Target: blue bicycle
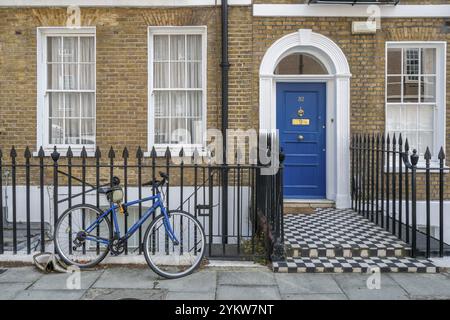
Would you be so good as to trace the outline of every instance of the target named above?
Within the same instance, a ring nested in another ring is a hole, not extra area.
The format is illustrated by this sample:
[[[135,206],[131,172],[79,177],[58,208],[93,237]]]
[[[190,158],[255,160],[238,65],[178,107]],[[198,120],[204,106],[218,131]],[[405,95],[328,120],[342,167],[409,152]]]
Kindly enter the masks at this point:
[[[66,210],[58,220],[55,229],[54,243],[58,254],[64,262],[84,268],[93,267],[102,261],[110,251],[112,255],[118,255],[124,252],[127,241],[149,217],[155,214],[156,210],[160,208],[161,214],[155,217],[146,230],[143,240],[142,247],[146,261],[152,270],[162,277],[169,278],[178,278],[192,273],[201,263],[204,255],[206,240],[203,228],[197,219],[187,212],[179,210],[167,211],[164,202],[163,187],[169,178],[167,174],[160,172],[161,180],[153,180],[143,184],[143,186],[151,186],[155,191],[155,195],[129,202],[123,203],[123,192],[118,178],[114,176],[112,188],[99,188],[99,192],[105,194],[111,205],[105,212],[95,206],[87,204],[76,205]],[[127,214],[127,207],[149,201],[153,201],[152,205],[142,216],[125,234],[121,237],[117,216],[117,211],[123,214]]]

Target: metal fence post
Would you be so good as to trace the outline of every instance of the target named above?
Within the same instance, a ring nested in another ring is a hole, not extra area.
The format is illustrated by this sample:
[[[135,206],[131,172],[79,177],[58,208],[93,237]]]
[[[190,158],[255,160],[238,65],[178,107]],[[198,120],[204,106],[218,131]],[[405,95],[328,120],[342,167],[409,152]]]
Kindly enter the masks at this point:
[[[442,146],[441,148],[438,156],[439,162],[439,234],[440,232],[439,239],[439,256],[443,258],[444,252],[444,240],[443,242],[444,236],[444,201],[443,203],[444,195],[444,164],[445,154]]]
[[[58,218],[58,162],[60,155],[60,154],[57,150],[56,145],[51,155],[51,157],[53,161],[53,195],[54,223],[54,227],[56,230],[56,226]],[[56,254],[56,247],[55,249],[54,248]]]
[[[412,235],[411,239],[412,251],[412,257],[415,257],[416,255],[417,246],[416,242],[417,222],[417,213],[416,202],[417,198],[416,197],[417,193],[416,186],[416,177],[417,165],[419,158],[418,154],[416,149],[414,149],[410,159],[412,166],[411,184],[412,194]]]

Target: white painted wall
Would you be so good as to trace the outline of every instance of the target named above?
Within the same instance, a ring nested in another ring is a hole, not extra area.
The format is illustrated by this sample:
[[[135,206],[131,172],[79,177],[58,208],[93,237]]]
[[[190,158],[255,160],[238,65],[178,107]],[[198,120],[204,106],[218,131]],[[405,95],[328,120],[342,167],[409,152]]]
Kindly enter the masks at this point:
[[[229,238],[229,243],[233,244],[237,243],[238,230],[242,240],[252,235],[252,223],[249,219],[249,196],[251,195],[249,187],[241,187],[240,228],[238,229],[236,196],[232,197],[231,195],[236,194],[237,188],[230,186],[228,192],[230,196],[228,202],[229,211],[228,228],[229,236],[236,236]],[[221,243],[221,237],[217,236],[221,233],[222,226],[221,213],[219,209],[221,207],[219,194],[222,190],[218,187],[213,187],[213,203],[212,225],[213,243]],[[16,187],[16,216],[17,222],[26,222],[26,187],[22,185]],[[30,202],[31,206],[30,217],[31,222],[40,222],[40,189],[37,185],[30,188]],[[54,223],[53,212],[53,186],[44,186],[44,218],[52,227]],[[170,199],[169,209],[172,210],[179,208],[181,192],[179,187],[174,186],[170,188]],[[9,185],[7,188],[8,202],[7,200],[8,211],[7,220],[11,222],[13,214],[12,209],[13,200],[12,197],[12,189]],[[138,205],[134,205],[135,209],[131,209],[128,218],[128,228],[138,219]],[[128,187],[128,201],[138,199],[138,189],[135,187]],[[204,227],[206,235],[209,236],[209,225],[210,221],[209,217],[198,217]],[[95,192],[86,193],[86,203],[96,205],[96,197]],[[67,198],[68,187],[60,186],[58,196],[60,200]],[[185,203],[183,209],[189,213],[194,214],[193,196],[191,201]],[[208,200],[208,193],[206,190],[206,201],[204,200],[202,189],[198,189],[198,204],[206,204]],[[184,194],[182,198],[187,199],[194,191],[194,187],[183,187]],[[109,205],[106,196],[101,194],[100,197],[100,206],[106,209]],[[68,207],[68,202],[63,202],[58,207],[59,217]],[[117,212],[122,235],[124,231],[123,226],[124,216]],[[151,196],[151,188],[142,188],[142,197]],[[137,245],[137,232],[134,237],[129,241],[130,246]],[[72,194],[76,194],[82,191],[80,186],[72,187]],[[72,200],[72,205],[80,204],[82,200],[80,196]],[[142,214],[144,214],[146,209],[151,205],[151,201],[143,203],[143,209]],[[151,219],[150,217],[143,226],[143,234]],[[4,201],[5,190],[4,186],[2,196]]]

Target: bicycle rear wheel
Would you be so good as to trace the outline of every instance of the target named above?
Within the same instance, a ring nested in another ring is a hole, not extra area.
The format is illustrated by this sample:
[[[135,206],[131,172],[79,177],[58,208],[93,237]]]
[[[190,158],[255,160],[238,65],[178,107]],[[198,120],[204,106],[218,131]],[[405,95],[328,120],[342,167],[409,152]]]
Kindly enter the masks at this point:
[[[54,242],[56,250],[62,260],[68,264],[79,266],[81,268],[93,267],[103,260],[109,252],[109,246],[95,240],[101,238],[109,241],[112,237],[112,230],[110,220],[106,217],[103,219],[98,224],[89,234],[83,231],[102,214],[101,210],[94,206],[86,204],[80,204],[67,209],[58,220],[55,230],[54,237]]]
[[[149,226],[144,236],[144,255],[150,268],[160,276],[171,279],[183,277],[193,272],[200,264],[203,258],[205,251],[206,240],[203,228],[197,219],[188,213],[183,211],[169,211],[170,223],[174,233],[180,244],[175,244],[169,237],[166,231],[164,223],[165,217],[162,215],[158,216]]]

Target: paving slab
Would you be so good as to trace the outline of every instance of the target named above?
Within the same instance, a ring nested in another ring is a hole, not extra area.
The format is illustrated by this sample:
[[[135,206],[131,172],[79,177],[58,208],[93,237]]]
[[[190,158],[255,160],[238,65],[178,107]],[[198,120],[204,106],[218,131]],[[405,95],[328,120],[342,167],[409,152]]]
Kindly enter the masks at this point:
[[[84,300],[161,300],[165,299],[166,294],[166,290],[144,289],[126,289],[96,288],[94,289],[90,289],[86,292],[82,298]]]
[[[402,274],[391,274],[390,276],[404,289],[412,296],[416,296],[443,297],[447,297],[447,299],[450,299],[450,279],[442,274]]]
[[[218,273],[218,284],[221,285],[276,285],[274,274],[270,271],[263,270],[265,271],[245,271],[227,272],[223,271]]]
[[[158,279],[158,276],[148,268],[112,268],[104,271],[103,273],[93,285],[92,288],[117,288],[140,289],[153,289],[155,286]]]
[[[350,300],[408,300],[409,298],[407,292],[400,287],[386,286],[379,289],[355,288],[356,287],[351,288],[347,288],[343,289],[344,292]]]
[[[0,300],[10,300],[14,298],[18,293],[24,290],[31,285],[29,284],[31,283],[0,283]]]
[[[341,288],[359,288],[363,289],[364,288],[368,289],[367,283],[369,279],[372,275],[370,274],[358,274],[354,273],[348,274],[344,273],[342,274],[333,274],[332,276]],[[387,287],[399,287],[398,283],[393,280],[388,274],[384,273],[379,273],[379,281],[380,288]]]
[[[20,292],[15,296],[14,300],[79,300],[84,294],[86,290],[25,290]]]
[[[11,268],[7,269],[4,273],[0,274],[0,283],[4,283],[19,282],[23,283],[27,282],[31,283],[34,282],[44,275],[40,272],[34,267],[18,267],[16,268]]]
[[[190,292],[186,291],[180,292],[169,291],[166,296],[166,300],[214,300],[215,298],[215,292]]]
[[[317,294],[283,294],[282,296],[282,300],[348,300],[347,296],[345,294],[333,293],[321,293]]]
[[[217,290],[216,299],[219,300],[279,300],[281,299],[278,288],[277,286],[244,286],[224,285],[220,285]]]
[[[76,279],[77,273],[53,273],[44,275],[33,284],[30,288],[30,290],[66,290],[71,289],[70,285],[78,285]],[[81,271],[79,274],[80,278],[79,289],[86,289],[90,288],[95,281],[100,277],[104,270],[99,270],[97,271]]]
[[[277,283],[282,294],[309,294],[313,293],[320,294],[318,293],[326,294],[333,293],[338,294],[342,294],[342,291],[332,276],[328,274],[299,274],[279,273],[274,275]]]
[[[170,291],[181,292],[215,292],[216,288],[217,278],[217,272],[213,271],[200,271],[184,277],[177,279],[159,279],[156,284],[155,288],[159,288],[166,289]]]

